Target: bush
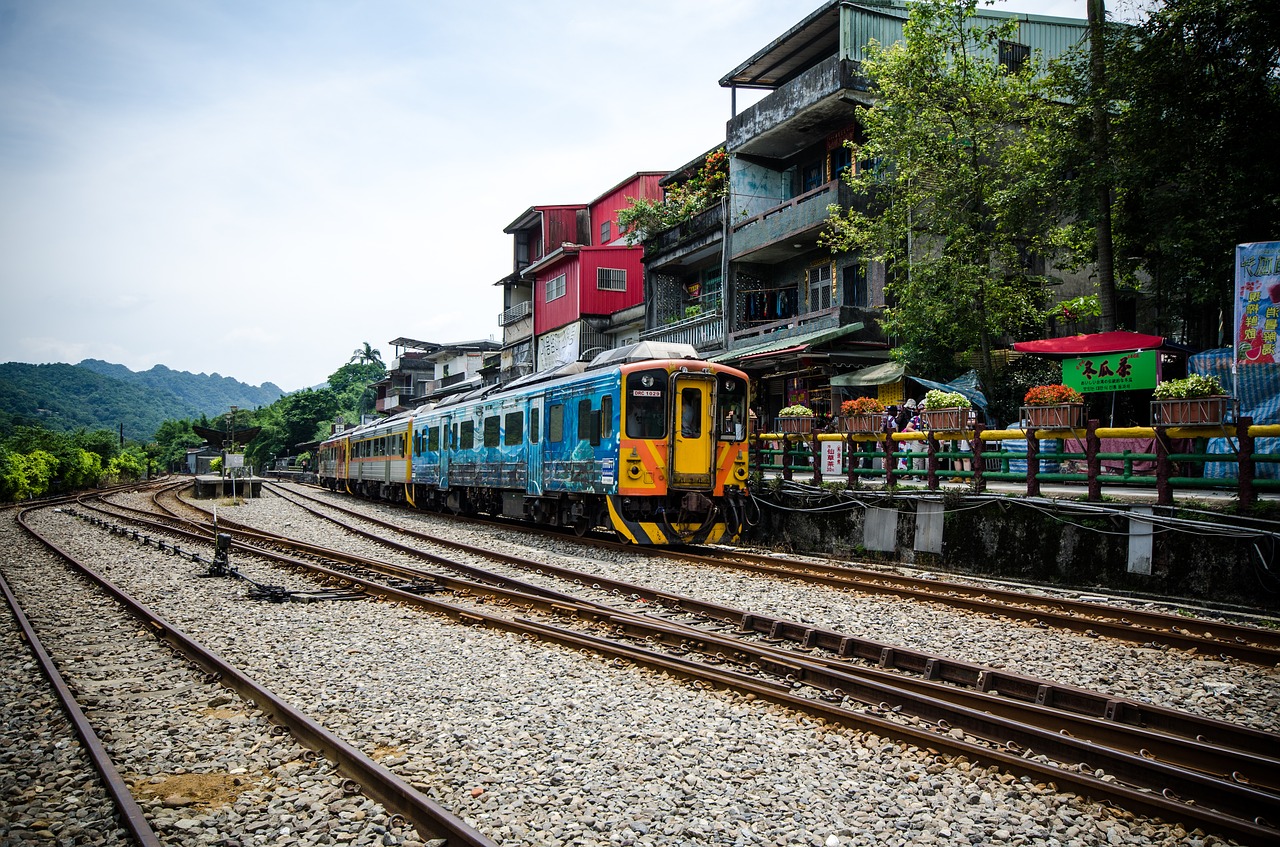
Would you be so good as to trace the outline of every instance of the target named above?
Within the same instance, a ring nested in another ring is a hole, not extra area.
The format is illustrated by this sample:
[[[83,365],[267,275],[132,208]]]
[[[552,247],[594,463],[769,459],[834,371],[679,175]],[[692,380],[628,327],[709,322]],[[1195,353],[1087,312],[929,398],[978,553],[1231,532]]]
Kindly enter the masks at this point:
[[[858,397],[843,402],[841,406],[841,414],[847,417],[858,415],[879,414],[885,412],[885,407],[877,398],[869,397]]]
[[[971,408],[971,403],[967,397],[957,392],[946,392],[936,389],[932,389],[925,394],[922,408],[929,411],[947,408]]]
[[[810,417],[814,416],[814,412],[806,406],[799,404],[795,404],[779,410],[778,416],[797,417]]]
[[[1024,399],[1025,404],[1029,406],[1043,406],[1082,403],[1084,398],[1077,390],[1061,384],[1036,385],[1026,392]]]
[[[1179,399],[1190,399],[1221,395],[1226,394],[1217,376],[1193,374],[1185,378],[1166,381],[1157,385],[1153,393],[1153,398],[1158,400]]]

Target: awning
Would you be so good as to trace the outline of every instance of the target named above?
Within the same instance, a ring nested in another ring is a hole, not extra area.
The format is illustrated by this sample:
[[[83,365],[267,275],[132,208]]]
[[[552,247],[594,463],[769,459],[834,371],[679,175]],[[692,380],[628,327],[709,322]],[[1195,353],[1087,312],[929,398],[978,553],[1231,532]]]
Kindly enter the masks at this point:
[[[1109,332],[1013,343],[1014,349],[1021,352],[1059,358],[1096,354],[1102,354],[1163,348],[1166,344],[1165,337],[1125,331]]]
[[[820,344],[829,342],[862,330],[865,326],[860,321],[842,326],[813,331],[771,341],[766,343],[729,351],[709,360],[713,362],[730,363],[770,355],[779,355],[785,353],[801,352]]]
[[[832,378],[830,382],[831,386],[844,388],[853,387],[869,387],[898,382],[902,380],[905,374],[905,365],[897,362],[887,362],[885,363],[838,375]]]

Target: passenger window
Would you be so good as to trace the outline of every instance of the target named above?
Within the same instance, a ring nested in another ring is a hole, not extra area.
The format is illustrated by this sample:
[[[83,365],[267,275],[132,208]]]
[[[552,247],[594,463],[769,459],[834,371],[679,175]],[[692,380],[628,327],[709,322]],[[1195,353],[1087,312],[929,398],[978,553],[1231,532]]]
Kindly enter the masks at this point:
[[[563,441],[563,426],[564,408],[563,404],[554,404],[549,408],[548,435],[548,440],[555,444]]]
[[[592,428],[591,424],[592,406],[590,398],[581,400],[578,404],[577,425],[577,434],[578,440],[590,440]]]
[[[746,436],[746,423],[749,413],[747,407],[748,393],[746,381],[740,378],[722,373],[717,380],[716,411],[719,422],[719,435],[722,440],[742,441]]]
[[[461,425],[459,441],[459,449],[466,450],[474,449],[474,421],[463,421]]]
[[[483,430],[483,443],[485,447],[497,447],[500,441],[500,420],[498,416],[494,415],[484,419]]]
[[[430,427],[427,432],[427,452],[434,452],[439,450],[439,441],[440,427]]]
[[[611,396],[605,396],[601,399],[600,416],[600,429],[602,438],[609,438],[613,433],[612,409],[613,401]]]
[[[518,411],[516,412],[508,413],[505,417],[504,433],[503,442],[506,446],[522,445],[524,439],[523,430],[523,413]]]
[[[539,408],[532,408],[529,413],[529,439],[531,443],[538,443],[540,436],[540,431]]]

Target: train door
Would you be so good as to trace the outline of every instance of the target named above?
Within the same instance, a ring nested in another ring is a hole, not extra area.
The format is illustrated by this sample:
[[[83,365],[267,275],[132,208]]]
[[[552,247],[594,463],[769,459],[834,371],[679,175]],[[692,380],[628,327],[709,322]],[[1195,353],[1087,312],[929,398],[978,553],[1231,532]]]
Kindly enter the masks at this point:
[[[670,465],[671,483],[678,488],[711,489],[713,484],[712,463],[713,455],[712,400],[715,383],[714,376],[698,374],[676,373],[672,383],[673,409],[674,413]]]
[[[449,489],[449,475],[450,453],[453,446],[452,423],[452,416],[447,415],[442,418],[439,446],[440,450],[439,473],[438,487],[443,490]]]
[[[543,494],[542,455],[542,431],[543,397],[530,397],[527,412],[527,435],[526,439],[527,461],[527,494],[535,496]]]

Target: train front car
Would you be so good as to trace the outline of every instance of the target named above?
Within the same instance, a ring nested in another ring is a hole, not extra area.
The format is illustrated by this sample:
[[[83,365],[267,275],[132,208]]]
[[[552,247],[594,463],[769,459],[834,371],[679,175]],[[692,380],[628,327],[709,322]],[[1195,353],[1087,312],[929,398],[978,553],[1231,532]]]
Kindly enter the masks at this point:
[[[645,545],[688,543],[712,543],[740,535],[747,497],[747,454],[748,378],[736,369],[697,360],[673,359],[630,363],[621,367],[621,406],[622,428],[619,439],[617,492],[607,497],[608,515],[614,531],[630,542]]]

